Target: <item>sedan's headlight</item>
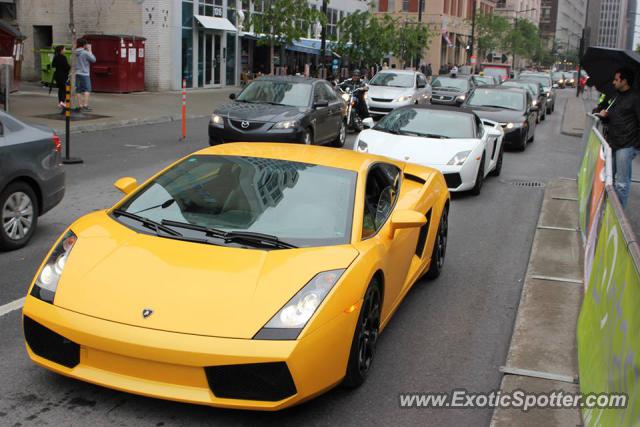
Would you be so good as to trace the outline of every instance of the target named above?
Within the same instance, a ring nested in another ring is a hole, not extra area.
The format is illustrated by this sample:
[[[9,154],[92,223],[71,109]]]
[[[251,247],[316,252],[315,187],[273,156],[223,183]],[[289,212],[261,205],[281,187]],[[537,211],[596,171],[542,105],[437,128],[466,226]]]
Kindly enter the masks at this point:
[[[289,129],[294,128],[297,126],[298,122],[295,120],[291,120],[287,121],[283,121],[276,123],[273,127],[273,129]]]
[[[459,95],[461,96],[457,96],[456,99],[457,101],[462,102],[466,99],[466,96],[464,95]]]
[[[564,81],[565,80],[561,79],[557,82],[562,83],[564,83]]]
[[[514,128],[515,124],[511,122],[507,124],[506,127],[507,129],[511,129]]]
[[[296,339],[299,334],[316,311],[330,291],[340,278],[345,269],[339,269],[319,273],[310,281],[281,309],[276,314],[256,335],[253,339]]]
[[[403,102],[410,101],[412,98],[412,96],[400,96],[393,101],[395,102]]]
[[[463,164],[469,156],[471,152],[470,150],[466,151],[463,151],[456,154],[447,164],[448,165],[452,165],[459,166]]]
[[[349,94],[345,93],[344,92],[341,96],[344,101],[349,102],[351,97]]]
[[[536,101],[538,100],[532,100],[532,106],[536,106],[538,102]]]
[[[365,142],[361,140],[359,140],[357,144],[357,151],[364,152],[368,152],[368,144]]]
[[[212,114],[211,119],[212,124],[215,126],[219,127],[223,127],[224,125],[224,121],[222,116],[216,114]]]
[[[77,237],[70,229],[62,238],[55,248],[38,274],[32,290],[31,295],[46,302],[53,303],[53,301],[58,284],[69,255],[77,240]]]

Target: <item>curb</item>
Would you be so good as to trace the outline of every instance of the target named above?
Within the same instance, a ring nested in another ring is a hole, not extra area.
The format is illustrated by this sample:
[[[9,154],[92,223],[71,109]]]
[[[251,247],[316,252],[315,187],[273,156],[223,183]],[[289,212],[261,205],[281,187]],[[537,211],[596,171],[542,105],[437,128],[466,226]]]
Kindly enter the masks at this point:
[[[122,120],[114,122],[92,124],[78,125],[72,128],[70,133],[73,134],[85,133],[104,130],[138,126],[171,122],[176,121],[181,121],[181,116],[177,115],[175,116],[166,116],[147,118]],[[210,116],[210,114],[204,115],[193,115],[187,116],[187,120],[190,120],[206,118]],[[65,135],[64,130],[59,130],[58,135]]]
[[[560,129],[560,133],[565,135],[579,137],[583,136],[583,134],[584,130],[580,131],[566,131],[564,130],[565,118],[567,113],[567,109],[569,104],[569,100],[568,99],[564,106],[561,124]]]

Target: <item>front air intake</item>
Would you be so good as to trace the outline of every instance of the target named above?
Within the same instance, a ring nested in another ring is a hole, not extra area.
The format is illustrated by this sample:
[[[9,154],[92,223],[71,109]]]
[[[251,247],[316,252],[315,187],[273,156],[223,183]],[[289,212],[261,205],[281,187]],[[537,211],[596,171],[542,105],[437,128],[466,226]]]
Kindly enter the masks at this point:
[[[205,371],[209,386],[215,396],[221,398],[267,401],[279,401],[297,393],[293,379],[285,362],[262,363],[205,367]]]
[[[69,368],[73,368],[80,363],[80,347],[77,343],[73,342],[40,324],[27,316],[23,316],[23,323],[24,335],[30,349],[38,356]]]

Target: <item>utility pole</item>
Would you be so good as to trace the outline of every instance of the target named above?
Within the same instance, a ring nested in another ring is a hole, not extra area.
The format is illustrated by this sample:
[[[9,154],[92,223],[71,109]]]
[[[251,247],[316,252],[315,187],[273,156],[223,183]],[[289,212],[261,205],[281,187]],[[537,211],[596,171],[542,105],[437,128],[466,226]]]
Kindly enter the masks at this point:
[[[422,17],[423,13],[424,4],[425,0],[419,0],[418,11],[418,30],[421,30]],[[416,58],[416,71],[419,71],[420,64],[422,57],[422,51],[423,47],[421,46]]]
[[[475,36],[476,13],[476,0],[472,0],[472,8],[473,6],[472,15],[472,28],[471,33],[470,52],[469,56],[470,62],[472,69],[472,74],[475,74],[475,72],[477,61],[477,57],[476,55],[475,63],[471,63],[471,60],[474,54]]]
[[[69,79],[71,87],[71,102],[72,104],[75,92],[75,81],[76,59],[75,51],[76,47],[76,41],[77,37],[74,20],[74,0],[69,0],[69,29],[71,33],[71,59]]]
[[[578,69],[576,89],[576,97],[580,97],[580,83],[582,67],[582,61],[584,53],[584,50],[588,47],[587,44],[586,36],[589,36],[590,31],[588,29],[588,20],[589,6],[590,0],[587,0],[587,3],[585,11],[585,24],[582,30],[582,35],[580,40],[578,56]]]
[[[326,78],[328,76],[326,68],[325,60],[326,52],[326,23],[322,25],[321,38],[321,65],[322,63],[321,73],[325,73],[324,76],[321,74],[320,78]],[[323,0],[322,5],[322,12],[326,19],[327,17],[327,6],[328,0]]]
[[[515,67],[516,57],[516,44],[518,37],[517,31],[518,29],[518,17],[516,12],[515,18],[514,29],[513,48],[512,46],[513,51],[512,56],[512,70],[513,76],[515,79],[516,75]]]

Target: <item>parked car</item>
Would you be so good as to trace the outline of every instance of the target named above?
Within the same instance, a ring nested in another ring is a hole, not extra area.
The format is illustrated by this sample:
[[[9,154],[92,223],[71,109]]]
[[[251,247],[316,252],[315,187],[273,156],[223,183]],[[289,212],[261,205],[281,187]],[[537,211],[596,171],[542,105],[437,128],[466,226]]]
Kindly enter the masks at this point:
[[[0,112],[0,250],[13,250],[25,246],[34,234],[39,217],[55,207],[63,198],[65,191],[65,176],[61,154],[61,142],[56,133],[45,127],[28,125],[5,113]]]
[[[531,96],[528,90],[521,88],[509,88],[501,86],[476,88],[469,96],[463,105],[472,110],[482,119],[486,119],[500,123],[505,134],[504,139],[505,144],[524,152],[528,142],[535,141],[536,112],[531,107]]]
[[[112,208],[87,214],[70,225],[56,241],[30,285],[24,303],[21,322],[29,358],[39,365],[62,375],[122,391],[175,401],[229,408],[274,411],[302,403],[341,383],[352,388],[362,385],[375,366],[377,338],[412,286],[423,277],[434,279],[443,271],[446,254],[450,195],[442,174],[437,170],[382,157],[329,148],[282,144],[233,143],[207,148],[183,158],[139,186],[134,178],[121,178],[115,184],[126,196]],[[54,388],[65,387],[49,376],[41,377]]]
[[[546,119],[547,111],[547,98],[544,94],[542,85],[540,83],[528,80],[510,80],[503,83],[502,85],[506,87],[523,87],[530,91],[532,98],[532,108],[537,114],[537,121],[538,123]]]
[[[432,80],[432,93],[431,104],[452,105],[460,105],[465,99],[469,93],[476,85],[473,76],[469,75],[458,75],[454,77],[453,76],[441,75]]]
[[[232,101],[216,109],[213,113],[208,126],[209,140],[210,145],[236,141],[255,142],[293,142],[307,144],[332,144],[339,147],[343,146],[346,138],[345,103],[325,80],[288,76],[265,76],[255,80],[245,87],[240,94],[230,96]]]
[[[472,194],[479,195],[486,175],[500,175],[503,158],[503,131],[498,123],[480,119],[472,110],[457,107],[429,105],[430,106],[410,106],[395,110],[373,127],[360,133],[354,145],[354,150],[385,156],[438,169],[443,173],[449,189],[453,192],[470,190]]]
[[[556,93],[550,75],[547,73],[522,73],[519,79],[522,80],[528,80],[540,83],[543,88],[543,92],[547,98],[547,102],[546,103],[547,107],[546,114],[552,114],[555,109],[555,105]]]
[[[396,108],[408,105],[417,104],[424,104],[428,103],[432,95],[432,89],[427,80],[425,75],[419,72],[407,70],[382,70],[375,75],[369,82],[369,89],[367,97],[367,102],[370,114],[375,118],[385,115]]]

